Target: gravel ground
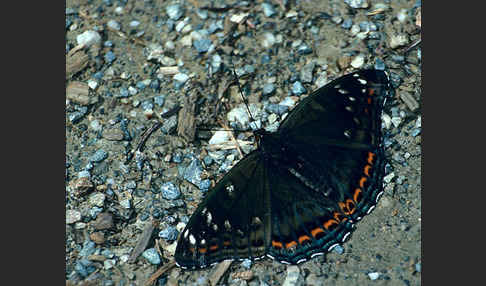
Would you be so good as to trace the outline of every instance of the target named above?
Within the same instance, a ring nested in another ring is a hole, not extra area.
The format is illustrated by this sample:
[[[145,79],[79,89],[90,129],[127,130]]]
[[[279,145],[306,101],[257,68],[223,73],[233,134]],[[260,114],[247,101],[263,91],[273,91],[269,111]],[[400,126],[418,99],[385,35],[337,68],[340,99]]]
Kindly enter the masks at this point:
[[[419,285],[421,280],[421,60],[420,45],[408,50],[420,37],[420,1],[332,1],[193,1],[67,0],[66,6],[66,278],[68,285],[143,285],[157,269],[170,263],[175,249],[175,240],[206,191],[241,158],[227,132],[215,135],[206,129],[225,129],[248,130],[248,120],[236,87],[226,88],[232,79],[233,65],[251,105],[252,114],[262,119],[264,126],[276,126],[276,119],[285,113],[313,90],[339,76],[357,69],[371,67],[389,70],[395,91],[395,97],[387,102],[384,117],[385,142],[388,161],[385,192],[373,213],[362,220],[348,242],[333,252],[298,266],[286,266],[268,259],[253,263],[234,261],[218,282],[222,285]],[[216,267],[198,271],[184,271],[175,266],[159,277],[154,285],[208,285]],[[143,150],[127,161],[145,133],[157,120],[163,124],[147,138]],[[234,135],[242,141],[248,141],[252,132],[240,132]],[[246,154],[253,146],[242,142],[241,149]]]

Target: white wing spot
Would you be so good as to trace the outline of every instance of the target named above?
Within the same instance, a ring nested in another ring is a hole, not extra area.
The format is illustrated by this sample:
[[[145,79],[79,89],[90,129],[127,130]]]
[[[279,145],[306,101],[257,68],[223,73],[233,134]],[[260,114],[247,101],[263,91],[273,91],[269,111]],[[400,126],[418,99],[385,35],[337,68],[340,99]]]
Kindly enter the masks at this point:
[[[349,100],[354,102],[356,99],[355,97],[349,96],[348,98]]]
[[[370,207],[370,208],[367,212],[367,214],[371,213],[371,211],[376,207],[374,206]]]
[[[189,240],[190,244],[195,245],[196,244],[196,240],[194,236],[192,234],[189,236]]]
[[[379,200],[383,193],[383,191],[381,192],[377,195],[375,203],[376,201],[376,204]]]
[[[224,225],[227,230],[230,230],[231,229],[231,225],[228,220],[225,220]]]
[[[207,223],[209,226],[212,220],[212,216],[210,212],[208,212],[206,216],[207,220]]]
[[[299,260],[295,263],[298,264],[299,264],[306,261],[307,259],[304,258]]]
[[[218,226],[216,224],[212,224],[214,225],[212,226],[214,231],[217,231],[218,230]]]
[[[349,112],[353,112],[354,111],[352,107],[350,106],[346,106],[345,109]]]
[[[348,237],[350,234],[350,232],[349,232],[345,234],[342,240],[342,242],[345,242]]]
[[[189,233],[189,231],[190,230],[186,229],[183,236],[184,238],[188,238],[187,237]]]
[[[328,252],[329,252],[334,248],[340,244],[337,243],[335,244],[334,244],[330,247],[328,248]]]
[[[366,85],[367,83],[367,81],[363,79],[359,78],[358,80],[361,84]]]
[[[344,131],[344,135],[348,138],[351,138],[351,134],[349,130],[345,130],[347,131]]]
[[[338,89],[338,92],[342,94],[349,94],[349,91],[342,89]]]
[[[315,258],[313,257],[324,255],[324,253],[323,252],[319,252],[319,253],[312,254],[311,257],[311,258]]]

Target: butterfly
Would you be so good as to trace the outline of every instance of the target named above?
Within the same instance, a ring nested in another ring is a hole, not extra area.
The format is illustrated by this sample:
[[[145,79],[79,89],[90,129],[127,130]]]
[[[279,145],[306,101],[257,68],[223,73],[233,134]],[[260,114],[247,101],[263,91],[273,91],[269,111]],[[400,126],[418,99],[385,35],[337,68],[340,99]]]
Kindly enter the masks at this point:
[[[263,129],[253,131],[258,147],[243,158],[209,191],[190,218],[184,230],[180,233],[175,253],[176,264],[183,269],[198,269],[213,265],[225,259],[258,260],[267,257],[285,264],[298,264],[325,253],[346,241],[360,219],[372,211],[382,194],[385,160],[381,126],[382,109],[391,90],[387,74],[383,71],[370,69],[350,73],[334,80],[313,92],[299,103],[281,123],[276,132],[270,133]]]

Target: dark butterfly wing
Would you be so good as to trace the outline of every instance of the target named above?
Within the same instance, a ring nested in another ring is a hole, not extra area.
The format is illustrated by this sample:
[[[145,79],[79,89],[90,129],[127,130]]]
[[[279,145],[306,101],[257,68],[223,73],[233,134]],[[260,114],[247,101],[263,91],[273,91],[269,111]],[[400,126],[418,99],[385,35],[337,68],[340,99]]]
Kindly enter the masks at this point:
[[[281,262],[298,263],[327,251],[335,245],[344,241],[353,229],[355,221],[372,211],[382,192],[382,181],[384,173],[384,154],[381,131],[381,113],[389,88],[387,76],[384,72],[370,70],[366,70],[344,76],[315,91],[300,103],[282,123],[276,134],[268,134],[274,137],[272,142],[283,142],[279,148],[284,150],[284,155],[276,159],[273,173],[279,172],[279,178],[271,176],[272,196],[272,240],[269,251],[270,255]],[[270,145],[267,149],[275,148]]]
[[[353,229],[354,223],[373,209],[382,191],[382,180],[384,173],[384,155],[381,131],[381,111],[389,89],[388,79],[383,71],[365,70],[346,75],[315,91],[301,102],[285,119],[276,133],[262,135],[260,148],[246,156],[212,189],[196,210],[179,238],[175,256],[177,264],[185,268],[201,268],[225,259],[244,258],[258,259],[265,254],[281,262],[295,264],[324,253],[345,240]]]
[[[195,211],[179,238],[174,259],[180,267],[192,269],[205,267],[225,259],[238,258],[250,258],[254,259],[262,257],[265,253],[265,247],[264,243],[265,237],[269,237],[270,233],[264,226],[268,225],[269,213],[265,213],[268,209],[268,201],[263,200],[263,190],[269,187],[265,185],[265,165],[261,162],[262,158],[259,150],[255,150],[240,161],[211,189]]]

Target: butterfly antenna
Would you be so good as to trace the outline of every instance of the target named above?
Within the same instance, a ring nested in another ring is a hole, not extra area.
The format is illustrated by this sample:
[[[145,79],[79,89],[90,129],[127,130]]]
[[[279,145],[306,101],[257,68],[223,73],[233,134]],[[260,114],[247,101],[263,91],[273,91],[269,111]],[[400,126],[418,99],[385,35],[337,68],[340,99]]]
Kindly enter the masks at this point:
[[[250,120],[251,122],[255,122],[255,120],[252,115],[250,111],[248,103],[243,93],[240,85],[239,80],[234,67],[233,66],[233,71],[240,94],[245,105],[247,109],[248,115],[249,113]]]

